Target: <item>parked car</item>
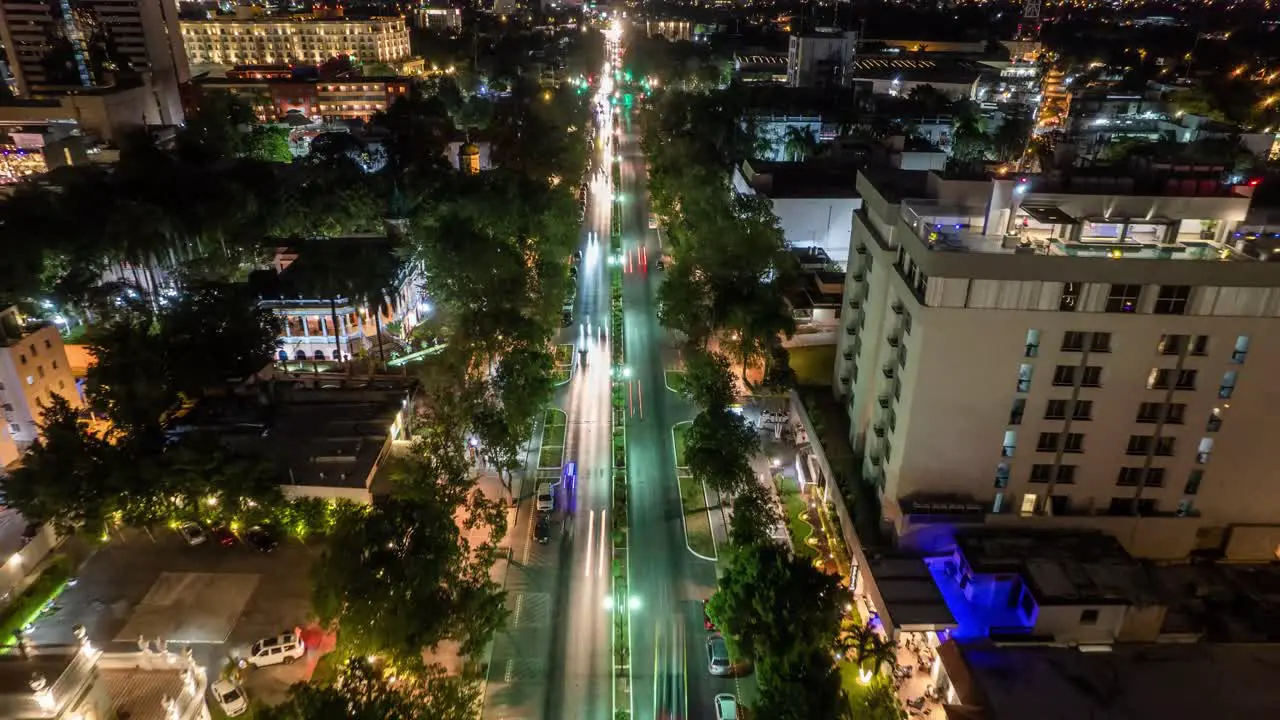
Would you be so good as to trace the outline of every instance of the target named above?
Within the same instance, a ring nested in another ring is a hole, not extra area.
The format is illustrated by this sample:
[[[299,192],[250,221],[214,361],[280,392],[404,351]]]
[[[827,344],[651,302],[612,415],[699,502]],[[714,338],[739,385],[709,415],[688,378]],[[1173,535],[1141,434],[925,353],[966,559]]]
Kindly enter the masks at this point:
[[[300,629],[296,628],[292,631],[283,633],[276,636],[259,640],[250,647],[248,652],[241,660],[241,666],[263,667],[278,664],[290,664],[305,655],[305,643],[301,636]]]
[[[24,529],[21,539],[21,546],[25,547],[28,544],[41,532],[44,524],[39,522],[33,522],[27,524]]]
[[[193,546],[199,545],[205,543],[208,539],[203,529],[198,523],[192,522],[184,522],[177,527],[178,532],[188,545]]]
[[[231,529],[224,525],[218,525],[211,529],[209,534],[216,542],[225,547],[232,547],[238,544],[239,540]]]
[[[732,668],[725,639],[718,633],[708,637],[706,644],[708,659],[708,667],[710,674],[717,676],[728,676]]]
[[[659,258],[656,262],[656,269],[660,271],[665,271],[665,263],[663,259]]]
[[[242,690],[230,680],[223,679],[213,682],[209,689],[217,704],[225,715],[229,717],[235,717],[243,714],[247,711],[248,705],[247,700]]]
[[[262,553],[268,553],[274,550],[278,545],[277,533],[272,528],[255,525],[248,529],[246,533],[246,539],[249,544]]]
[[[550,520],[548,515],[540,513],[536,519],[534,533],[536,541],[540,544],[544,544],[548,543],[550,536]]]
[[[543,512],[551,512],[554,508],[554,494],[552,485],[549,483],[541,483],[538,488],[536,498],[536,510]]]
[[[738,716],[737,703],[736,697],[731,694],[717,694],[714,699],[714,703],[716,715],[716,720],[737,720]]]

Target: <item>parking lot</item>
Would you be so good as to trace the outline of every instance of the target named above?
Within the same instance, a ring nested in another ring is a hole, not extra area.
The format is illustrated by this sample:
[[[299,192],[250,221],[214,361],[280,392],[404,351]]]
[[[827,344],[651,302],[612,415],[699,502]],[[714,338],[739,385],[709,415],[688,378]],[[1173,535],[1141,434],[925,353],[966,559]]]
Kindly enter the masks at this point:
[[[190,645],[199,661],[216,675],[230,659],[256,640],[307,624],[310,618],[309,569],[320,548],[293,540],[283,541],[275,551],[265,555],[242,543],[228,548],[212,541],[190,547],[174,531],[157,530],[152,538],[144,532],[128,531],[99,549],[77,573],[75,582],[58,598],[54,611],[37,621],[28,636],[35,645],[74,643],[73,627],[83,624],[92,643],[107,650],[136,651],[140,634],[153,644],[159,637],[168,641],[170,647]],[[306,660],[248,672],[244,687],[251,698],[274,703],[283,699],[289,684],[308,679],[319,654],[309,649]],[[312,629],[305,634],[309,648],[320,645],[321,633]]]

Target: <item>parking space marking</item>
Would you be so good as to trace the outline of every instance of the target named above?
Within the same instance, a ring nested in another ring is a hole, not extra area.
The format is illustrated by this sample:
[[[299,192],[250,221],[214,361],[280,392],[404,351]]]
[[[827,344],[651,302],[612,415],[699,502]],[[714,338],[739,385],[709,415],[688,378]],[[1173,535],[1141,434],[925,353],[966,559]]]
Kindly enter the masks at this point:
[[[516,592],[515,605],[512,615],[511,629],[516,629],[519,625],[521,613],[524,601],[524,592]]]

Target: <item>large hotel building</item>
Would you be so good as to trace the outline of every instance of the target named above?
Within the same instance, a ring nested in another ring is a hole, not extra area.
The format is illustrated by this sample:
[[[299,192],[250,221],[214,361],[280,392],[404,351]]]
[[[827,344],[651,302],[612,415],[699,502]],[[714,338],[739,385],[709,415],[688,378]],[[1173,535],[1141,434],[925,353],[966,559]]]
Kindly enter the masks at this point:
[[[1251,188],[1222,185],[1219,177],[1161,179],[1088,175],[958,178],[933,171],[865,171],[856,180],[864,205],[855,213],[833,384],[847,406],[853,446],[863,457],[863,475],[879,483],[884,520],[904,543],[927,544],[929,529],[948,515],[967,515],[984,523],[1095,527],[1117,536],[1135,554],[1171,558],[1230,542],[1257,545],[1248,556],[1280,546],[1278,518],[1280,483],[1274,482],[1270,444],[1280,416],[1280,385],[1271,374],[1280,362],[1280,263],[1268,262],[1280,239],[1249,222]]]
[[[189,60],[194,65],[228,65],[317,64],[336,56],[349,55],[364,63],[388,63],[401,60],[410,54],[408,29],[402,17],[384,17],[361,20],[340,18],[331,19],[255,17],[181,21],[181,33]]]

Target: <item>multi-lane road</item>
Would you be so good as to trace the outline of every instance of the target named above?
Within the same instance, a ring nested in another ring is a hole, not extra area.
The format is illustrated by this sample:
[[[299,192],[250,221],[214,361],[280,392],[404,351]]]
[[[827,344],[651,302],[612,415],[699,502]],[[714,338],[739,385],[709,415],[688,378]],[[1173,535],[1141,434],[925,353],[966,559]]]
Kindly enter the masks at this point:
[[[674,464],[672,424],[692,418],[693,408],[665,387],[664,373],[673,342],[657,321],[657,292],[663,276],[656,263],[664,254],[657,234],[649,229],[645,164],[629,108],[597,113],[599,168],[619,167],[620,185],[615,188],[607,171],[592,180],[583,230],[574,321],[558,340],[585,352],[556,402],[567,414],[565,462],[574,462],[578,478],[573,487],[560,486],[549,544],[533,542],[534,510],[530,499],[521,504],[513,532],[513,554],[507,585],[512,621],[494,644],[485,703],[486,719],[610,720],[615,699],[611,612],[630,612],[631,632],[630,704],[635,720],[713,719],[713,696],[739,691],[736,680],[712,677],[708,672],[701,602],[714,590],[715,565],[688,552]],[[609,298],[610,212],[621,213],[625,369],[616,369],[617,380],[626,384],[627,473],[629,488],[629,607],[613,608],[610,572],[611,454]],[[618,58],[618,45],[610,43],[609,60]]]

